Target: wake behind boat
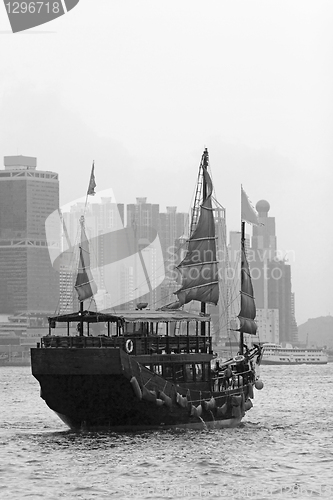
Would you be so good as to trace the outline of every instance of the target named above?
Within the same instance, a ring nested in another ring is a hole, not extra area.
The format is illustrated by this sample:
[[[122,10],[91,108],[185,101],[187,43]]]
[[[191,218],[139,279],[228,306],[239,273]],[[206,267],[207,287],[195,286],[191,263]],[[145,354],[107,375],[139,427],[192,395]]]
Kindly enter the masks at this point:
[[[75,286],[80,303],[80,311],[49,318],[49,334],[41,339],[41,345],[31,350],[32,372],[41,385],[41,396],[49,407],[72,429],[88,429],[105,428],[115,430],[128,430],[183,427],[187,428],[234,427],[240,423],[246,412],[252,407],[253,388],[261,389],[263,384],[255,370],[261,359],[261,347],[256,345],[249,349],[244,349],[244,333],[256,335],[255,317],[256,313],[250,274],[245,251],[245,225],[242,221],[241,256],[241,309],[238,316],[239,352],[237,356],[214,366],[212,362],[214,358],[209,315],[206,310],[206,304],[217,304],[219,300],[219,277],[216,250],[215,224],[212,203],[212,181],[208,172],[209,156],[206,148],[200,162],[197,193],[201,193],[194,206],[190,237],[185,257],[178,267],[182,275],[182,285],[176,293],[178,300],[159,310],[149,310],[146,304],[138,304],[138,310],[93,312],[84,309],[84,301],[94,295],[96,288],[90,271],[89,246],[82,217],[81,225],[80,263]],[[92,336],[91,329],[95,323],[104,323],[108,334]],[[67,325],[67,336],[54,335],[54,330],[59,322]],[[194,313],[184,310],[191,301],[200,302],[200,312]],[[78,336],[70,335],[72,324],[77,324]]]

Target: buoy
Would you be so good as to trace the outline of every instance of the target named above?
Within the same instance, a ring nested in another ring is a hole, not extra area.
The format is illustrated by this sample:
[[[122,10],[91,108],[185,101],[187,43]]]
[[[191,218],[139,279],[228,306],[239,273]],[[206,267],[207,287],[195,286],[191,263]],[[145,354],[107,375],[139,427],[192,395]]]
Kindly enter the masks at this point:
[[[255,387],[258,391],[259,390],[263,389],[264,385],[262,381],[262,380],[259,379],[255,381]]]
[[[143,399],[142,398],[142,392],[139,384],[135,376],[133,376],[130,381],[131,384],[135,393],[139,400]]]
[[[245,402],[244,409],[245,407],[245,411],[247,411],[253,407],[253,403],[252,403],[251,399],[247,399]]]
[[[128,354],[129,354],[133,351],[134,345],[132,340],[130,339],[128,339],[125,344],[125,349]]]

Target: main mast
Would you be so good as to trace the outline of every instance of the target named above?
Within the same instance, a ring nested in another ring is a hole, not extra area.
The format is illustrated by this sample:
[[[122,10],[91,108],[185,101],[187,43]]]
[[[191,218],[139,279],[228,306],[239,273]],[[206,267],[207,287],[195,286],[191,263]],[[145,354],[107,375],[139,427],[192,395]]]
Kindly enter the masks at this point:
[[[202,167],[207,173],[208,169],[209,157],[207,148],[204,149],[202,160]],[[203,202],[206,199],[207,195],[207,186],[206,177],[203,173],[203,183],[202,194],[202,198]],[[202,314],[206,314],[206,303],[202,301],[201,304],[201,312]],[[201,335],[205,336],[205,331],[206,327],[205,322],[201,322]]]
[[[242,268],[243,266],[243,255],[245,255],[245,222],[241,220],[241,246],[242,264]],[[244,349],[244,332],[240,329],[239,350],[239,354],[243,355]],[[244,274],[245,273],[241,272],[241,290],[243,290],[244,280]]]
[[[212,194],[213,188],[211,179],[207,170],[208,162],[208,151],[205,149],[201,158],[195,202],[192,215],[191,233],[189,239],[185,257],[177,267],[182,276],[182,285],[180,289],[175,292],[178,298],[176,302],[168,305],[167,308],[176,309],[194,300],[200,303],[201,314],[206,314],[205,303],[217,304],[219,299],[218,266],[216,252],[215,223],[212,206]],[[203,328],[201,332],[204,336],[205,332]],[[198,203],[201,198],[201,204]]]

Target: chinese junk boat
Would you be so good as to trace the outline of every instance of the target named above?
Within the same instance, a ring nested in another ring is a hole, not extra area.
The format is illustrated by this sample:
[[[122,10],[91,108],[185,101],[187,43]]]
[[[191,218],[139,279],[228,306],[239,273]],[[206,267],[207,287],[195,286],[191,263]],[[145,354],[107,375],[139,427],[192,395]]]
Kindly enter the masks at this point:
[[[208,152],[205,148],[200,164],[199,179],[202,187],[195,222],[192,226],[186,255],[178,267],[182,275],[182,287],[176,292],[178,301],[159,310],[144,309],[146,304],[138,304],[139,309],[109,313],[83,310],[83,301],[93,295],[93,282],[89,267],[88,241],[85,235],[83,220],[81,225],[80,266],[75,286],[81,306],[79,312],[49,317],[49,334],[41,339],[41,344],[31,350],[32,372],[41,385],[41,396],[49,407],[72,429],[95,429],[130,430],[168,428],[211,428],[234,427],[240,423],[246,411],[252,407],[253,387],[261,389],[263,385],[255,371],[261,356],[260,346],[244,349],[243,333],[256,334],[254,298],[244,244],[244,222],[242,222],[241,307],[238,317],[238,329],[240,333],[239,352],[237,356],[212,367],[214,357],[210,327],[210,317],[206,312],[206,303],[217,304],[219,299],[218,266],[216,255],[215,225],[212,204],[212,184],[208,169]],[[105,323],[107,335],[94,336],[90,334],[91,325],[98,322]],[[201,302],[201,311],[196,314],[184,310],[183,306],[193,300]],[[68,336],[52,335],[53,330],[60,321],[66,323]],[[78,323],[79,336],[70,336],[70,323]]]

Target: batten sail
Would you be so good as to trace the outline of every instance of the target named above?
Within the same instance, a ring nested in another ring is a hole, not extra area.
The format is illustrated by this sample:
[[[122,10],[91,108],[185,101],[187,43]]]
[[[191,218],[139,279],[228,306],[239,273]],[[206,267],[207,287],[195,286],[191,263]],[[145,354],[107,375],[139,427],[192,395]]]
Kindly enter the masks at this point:
[[[255,320],[256,314],[256,309],[252,281],[249,266],[246,255],[245,242],[245,221],[254,225],[260,225],[257,214],[250,202],[242,186],[241,187],[241,217],[242,221],[241,244],[241,306],[238,318],[240,323],[239,330],[241,334],[245,333],[253,335],[256,335],[257,327]],[[243,341],[241,338],[241,353]]]
[[[79,245],[79,263],[75,287],[80,302],[92,297],[97,291],[97,287],[94,281],[90,268],[90,256],[89,243],[85,232],[84,221],[84,217],[81,217],[80,221],[81,227],[81,241]]]
[[[247,261],[245,249],[245,243],[242,237],[241,260],[241,305],[240,312],[238,316],[240,323],[239,331],[242,333],[247,333],[252,335],[256,335],[257,327],[256,323],[254,320],[256,316],[256,308],[255,303],[252,283],[249,266]]]
[[[182,287],[176,292],[180,306],[194,300],[204,303],[210,303],[217,304],[219,298],[218,267],[216,252],[215,224],[211,199],[213,190],[212,182],[209,174],[207,170],[208,164],[208,152],[206,148],[201,159],[200,169],[202,167],[204,189],[203,190],[203,198],[200,210],[200,214],[195,228],[189,239],[187,252],[185,258],[178,266],[178,268],[182,275]]]

